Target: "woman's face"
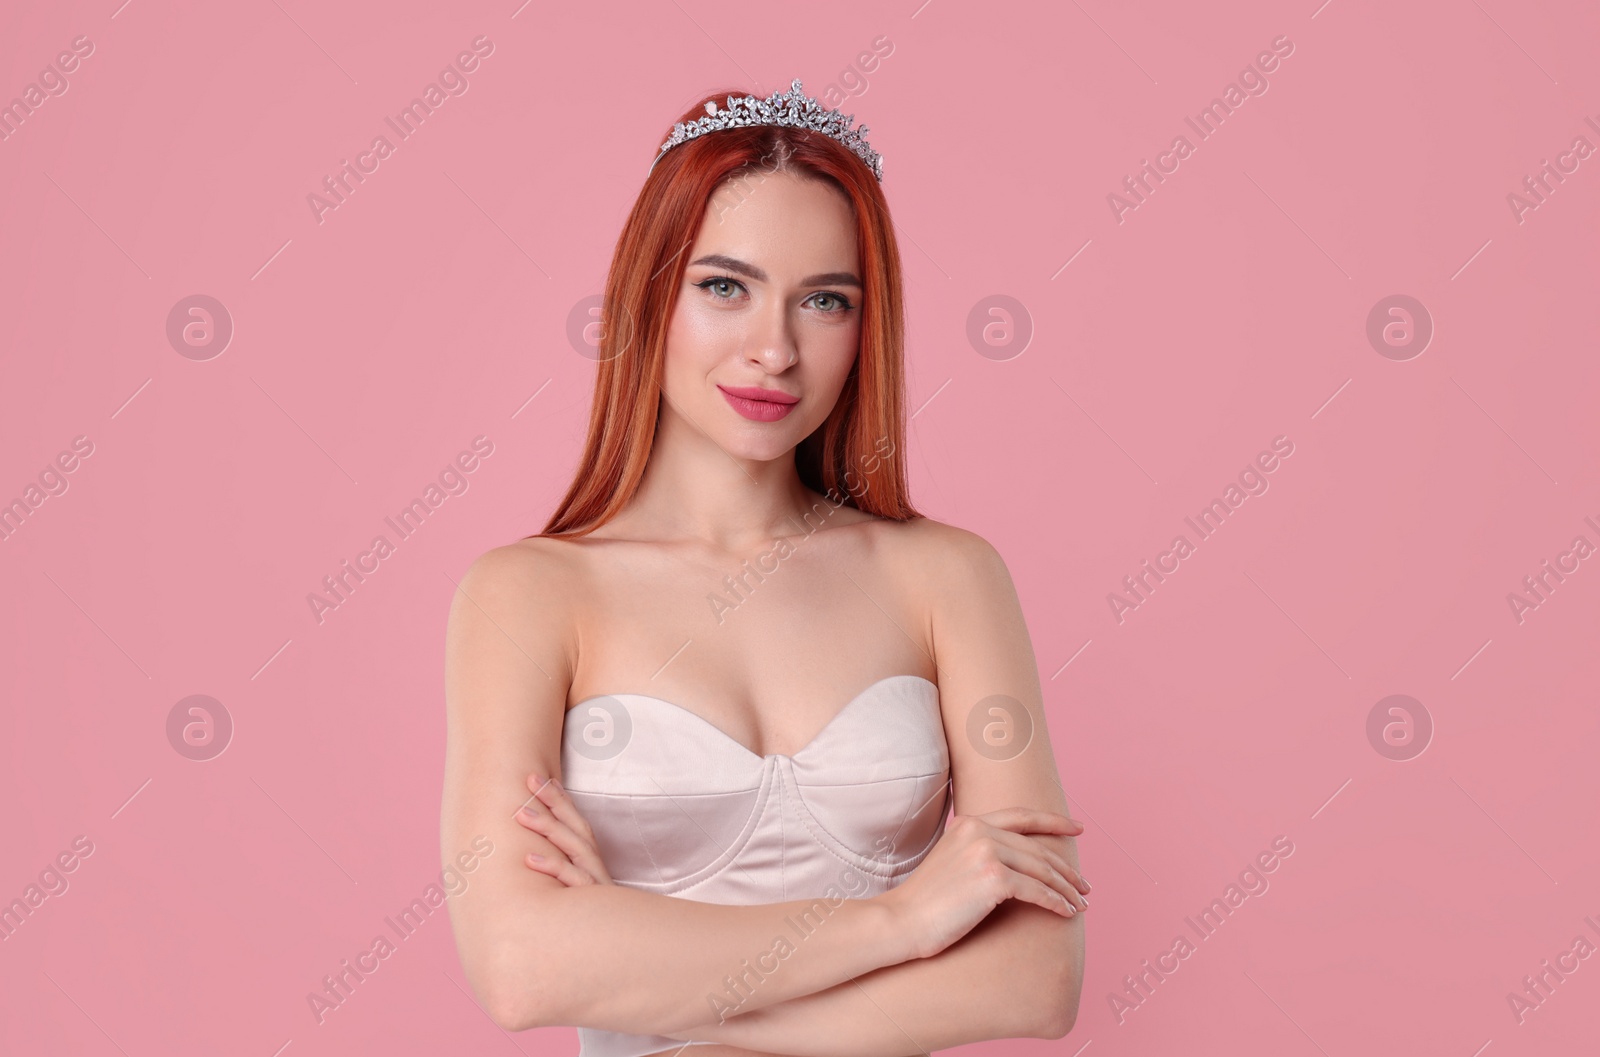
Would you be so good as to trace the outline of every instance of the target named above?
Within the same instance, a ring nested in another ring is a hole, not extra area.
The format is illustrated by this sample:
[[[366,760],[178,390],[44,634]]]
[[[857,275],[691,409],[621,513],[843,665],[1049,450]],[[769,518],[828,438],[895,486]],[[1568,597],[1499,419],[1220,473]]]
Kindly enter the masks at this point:
[[[862,293],[853,214],[847,198],[832,185],[786,173],[754,173],[725,185],[712,197],[698,235],[688,250],[688,262],[670,320],[665,351],[662,416],[677,415],[735,457],[766,461],[782,457],[824,422],[834,406],[858,353]]]

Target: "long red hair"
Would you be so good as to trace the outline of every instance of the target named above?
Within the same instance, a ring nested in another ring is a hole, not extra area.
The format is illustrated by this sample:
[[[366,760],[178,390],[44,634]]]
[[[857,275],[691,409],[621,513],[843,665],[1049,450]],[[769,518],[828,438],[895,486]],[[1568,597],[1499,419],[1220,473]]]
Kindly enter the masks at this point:
[[[823,424],[794,449],[798,474],[808,488],[868,513],[900,521],[921,516],[910,504],[904,460],[904,318],[901,269],[887,204],[875,177],[852,151],[827,135],[789,126],[750,126],[701,135],[662,154],[647,177],[615,247],[602,298],[596,381],[586,442],[571,486],[539,536],[582,536],[613,518],[636,492],[653,444],[660,403],[666,332],[692,246],[714,192],[728,181],[782,170],[833,183],[852,203],[864,287],[859,352],[836,404]],[[687,124],[705,113],[704,102],[747,93],[725,92],[707,96],[678,119]]]

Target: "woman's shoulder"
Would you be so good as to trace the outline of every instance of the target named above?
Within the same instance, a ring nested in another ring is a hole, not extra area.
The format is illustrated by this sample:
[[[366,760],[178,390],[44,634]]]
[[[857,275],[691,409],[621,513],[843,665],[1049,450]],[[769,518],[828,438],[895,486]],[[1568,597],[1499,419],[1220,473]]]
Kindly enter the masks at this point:
[[[474,560],[471,567],[500,576],[548,575],[575,568],[581,557],[580,541],[546,536],[529,536],[485,551]]]
[[[976,532],[926,517],[903,520],[882,519],[868,528],[870,533],[869,558],[890,570],[894,581],[901,585],[907,597],[929,614],[948,612],[951,606],[979,605],[1008,596],[1014,589],[1008,569],[996,548]]]
[[[972,633],[974,623],[1003,626],[1005,618],[1018,611],[1019,601],[1013,579],[999,550],[976,532],[928,518],[916,518],[897,524],[886,535],[892,542],[878,552],[894,570],[893,577],[922,626],[926,651],[934,657],[963,657],[983,638]]]
[[[476,600],[481,596],[509,604],[521,601],[553,614],[579,595],[586,577],[584,549],[578,541],[551,537],[533,536],[495,547],[479,555],[461,578],[459,586],[468,597]]]
[[[925,517],[917,517],[906,520],[878,519],[876,530],[883,541],[882,547],[920,568],[928,571],[949,573],[964,569],[979,568],[993,569],[997,562],[1004,567],[997,549],[981,536],[973,531]]]
[[[544,538],[529,538],[498,546],[480,554],[455,581],[446,630],[447,655],[469,668],[500,673],[486,678],[514,681],[525,677],[528,660],[547,679],[570,681],[578,646],[577,620],[583,596],[582,569],[567,549]]]

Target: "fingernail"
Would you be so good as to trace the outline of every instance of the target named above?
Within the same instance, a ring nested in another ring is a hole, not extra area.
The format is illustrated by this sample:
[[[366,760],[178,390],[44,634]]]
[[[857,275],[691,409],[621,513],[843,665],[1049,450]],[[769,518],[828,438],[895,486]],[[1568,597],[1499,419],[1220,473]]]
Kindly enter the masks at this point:
[[[1085,882],[1083,883],[1092,890],[1092,884],[1087,878],[1080,875],[1081,879]]]
[[[522,813],[531,817],[537,817],[539,813],[537,807],[531,804],[526,804],[520,809]]]
[[[534,785],[541,786],[544,784],[540,775],[536,773],[530,773],[530,777]]]
[[[539,863],[544,862],[544,857],[541,855],[530,853],[528,857],[530,862]]]

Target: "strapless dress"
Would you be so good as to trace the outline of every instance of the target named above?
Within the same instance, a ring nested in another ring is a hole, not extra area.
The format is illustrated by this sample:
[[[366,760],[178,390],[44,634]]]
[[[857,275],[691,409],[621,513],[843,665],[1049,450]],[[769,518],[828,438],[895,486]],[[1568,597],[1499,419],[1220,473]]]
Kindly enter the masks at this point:
[[[709,903],[746,905],[807,899],[872,897],[900,884],[942,836],[950,803],[949,761],[936,684],[917,675],[897,675],[878,680],[849,701],[808,745],[791,755],[757,755],[708,721],[671,702],[645,695],[622,693],[589,698],[567,711],[562,738],[562,783],[594,833],[598,849],[615,883],[650,892]],[[678,1039],[579,1027],[580,1057],[637,1057],[684,1046]],[[720,1002],[737,1007],[739,991],[718,992]],[[705,1021],[718,1019],[708,999]],[[798,949],[802,934],[786,937]]]

